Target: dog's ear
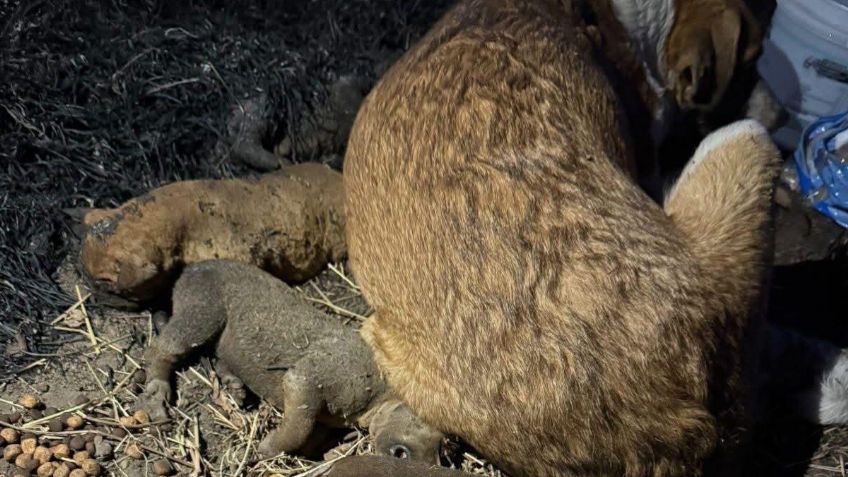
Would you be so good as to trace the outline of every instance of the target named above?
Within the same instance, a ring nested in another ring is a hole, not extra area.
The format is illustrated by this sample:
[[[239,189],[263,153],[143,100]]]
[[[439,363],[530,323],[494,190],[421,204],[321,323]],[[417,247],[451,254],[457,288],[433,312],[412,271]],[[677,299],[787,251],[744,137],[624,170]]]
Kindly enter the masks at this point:
[[[62,211],[69,219],[69,224],[72,232],[79,238],[85,237],[94,225],[106,219],[112,219],[120,214],[120,209],[104,209],[79,207],[77,208],[70,208],[62,209]]]
[[[742,27],[741,17],[736,11],[724,9],[712,23],[711,30],[712,49],[714,53],[715,62],[713,70],[714,78],[714,89],[708,97],[709,105],[713,105],[725,92],[732,78],[736,67]]]
[[[78,238],[82,238],[86,235],[91,224],[86,221],[87,214],[96,209],[80,207],[78,208],[70,208],[62,209],[62,211],[69,219],[69,225],[73,234]]]
[[[760,27],[745,5],[727,0],[679,2],[688,8],[681,12],[667,43],[667,59],[669,82],[679,106],[684,109],[709,110],[722,98],[739,66],[750,64],[759,55],[762,37]]]
[[[716,86],[713,99],[713,103],[719,100],[725,93],[737,69],[741,66],[746,66],[752,63],[758,57],[761,50],[762,36],[760,26],[745,5],[740,4],[737,9],[727,9],[720,13],[718,20],[712,26],[711,33],[716,62],[715,66]]]

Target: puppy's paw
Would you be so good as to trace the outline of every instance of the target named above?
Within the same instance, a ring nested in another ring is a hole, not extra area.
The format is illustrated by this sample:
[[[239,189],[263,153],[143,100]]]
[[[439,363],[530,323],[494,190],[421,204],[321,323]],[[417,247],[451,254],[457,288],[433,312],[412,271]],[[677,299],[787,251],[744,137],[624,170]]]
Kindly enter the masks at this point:
[[[268,459],[276,456],[285,451],[279,443],[279,437],[280,430],[277,429],[272,431],[261,441],[257,447],[257,454],[262,459]]]
[[[221,382],[226,388],[228,392],[235,402],[238,407],[242,407],[247,396],[245,386],[242,380],[232,374],[223,374],[221,377]]]
[[[142,407],[154,421],[167,420],[169,417],[166,406],[171,397],[171,385],[166,381],[158,379],[152,379],[147,384],[144,392],[140,399],[140,403]]]

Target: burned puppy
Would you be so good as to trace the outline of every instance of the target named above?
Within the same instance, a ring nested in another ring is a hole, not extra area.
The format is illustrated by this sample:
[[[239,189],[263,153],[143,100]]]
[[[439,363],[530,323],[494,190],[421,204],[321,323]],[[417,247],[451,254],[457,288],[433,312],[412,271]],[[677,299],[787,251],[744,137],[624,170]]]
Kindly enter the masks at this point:
[[[329,263],[345,256],[343,196],[341,174],[323,165],[308,163],[287,167],[257,179],[202,180],[179,182],[163,186],[113,209],[91,209],[85,214],[84,221],[88,229],[81,248],[81,269],[93,281],[98,291],[105,291],[139,303],[161,295],[172,286],[175,275],[183,266],[205,260],[229,259],[256,265],[284,280],[301,281],[311,278]]]
[[[310,306],[283,282],[251,265],[222,260],[201,262],[188,266],[176,283],[173,295],[173,316],[146,352],[147,381],[144,399],[152,414],[160,417],[164,411],[163,403],[172,395],[169,380],[175,363],[195,349],[217,338],[216,353],[221,365],[222,381],[239,390],[243,385],[284,412],[283,423],[260,442],[259,451],[264,456],[297,451],[306,445],[317,422],[335,426],[357,425],[370,428],[379,453],[435,463],[443,435],[425,424],[393,396],[384,382],[368,348],[355,329],[344,325]]]

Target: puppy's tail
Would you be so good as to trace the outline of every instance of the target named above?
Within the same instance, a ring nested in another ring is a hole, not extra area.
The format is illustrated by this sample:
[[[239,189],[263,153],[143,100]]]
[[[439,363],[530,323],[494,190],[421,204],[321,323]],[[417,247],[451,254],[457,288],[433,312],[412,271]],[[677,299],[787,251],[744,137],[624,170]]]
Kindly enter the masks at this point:
[[[664,208],[691,248],[692,253],[700,264],[712,291],[726,297],[738,296],[739,287],[746,287],[763,282],[763,274],[770,262],[773,247],[772,220],[772,200],[775,181],[780,169],[780,155],[764,127],[753,119],[733,123],[712,133],[703,140],[677,181],[666,196]]]

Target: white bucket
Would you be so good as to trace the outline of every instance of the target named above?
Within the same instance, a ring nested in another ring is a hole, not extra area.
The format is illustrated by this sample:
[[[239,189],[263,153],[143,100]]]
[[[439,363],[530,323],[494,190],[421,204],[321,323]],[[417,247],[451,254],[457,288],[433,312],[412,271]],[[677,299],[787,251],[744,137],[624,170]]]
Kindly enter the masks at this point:
[[[781,104],[789,113],[790,118],[786,125],[774,133],[774,139],[780,146],[794,150],[804,128],[816,119],[848,110],[848,0],[778,0],[768,37],[764,40],[763,53],[758,64],[759,73]]]

